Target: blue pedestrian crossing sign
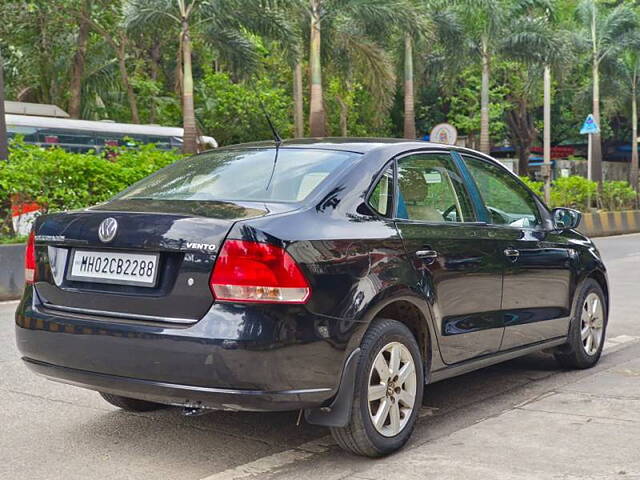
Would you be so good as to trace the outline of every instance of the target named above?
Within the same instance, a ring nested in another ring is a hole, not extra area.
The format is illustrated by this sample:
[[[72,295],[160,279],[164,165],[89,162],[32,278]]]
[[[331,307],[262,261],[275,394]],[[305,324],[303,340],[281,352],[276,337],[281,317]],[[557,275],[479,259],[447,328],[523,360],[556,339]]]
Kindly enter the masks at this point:
[[[597,134],[601,132],[592,114],[589,114],[586,119],[580,131],[580,134]]]

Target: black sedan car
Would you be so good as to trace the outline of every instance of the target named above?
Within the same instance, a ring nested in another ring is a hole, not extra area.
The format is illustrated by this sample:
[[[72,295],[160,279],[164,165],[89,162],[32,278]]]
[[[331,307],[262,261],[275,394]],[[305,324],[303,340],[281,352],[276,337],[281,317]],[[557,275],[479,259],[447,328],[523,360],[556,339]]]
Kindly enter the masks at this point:
[[[302,410],[308,422],[330,427],[338,444],[359,455],[380,456],[400,448],[410,437],[423,399],[424,385],[543,349],[550,349],[563,367],[588,368],[597,363],[603,349],[609,299],[605,267],[593,242],[575,230],[581,215],[570,209],[549,210],[519,179],[491,158],[468,149],[418,142],[369,139],[328,139],[240,145],[197,155],[160,170],[109,201],[86,210],[41,216],[36,222],[26,252],[27,287],[16,314],[17,343],[26,365],[37,374],[100,392],[106,401],[126,410],[148,410],[167,405],[183,406],[187,414],[213,409],[266,411]]]

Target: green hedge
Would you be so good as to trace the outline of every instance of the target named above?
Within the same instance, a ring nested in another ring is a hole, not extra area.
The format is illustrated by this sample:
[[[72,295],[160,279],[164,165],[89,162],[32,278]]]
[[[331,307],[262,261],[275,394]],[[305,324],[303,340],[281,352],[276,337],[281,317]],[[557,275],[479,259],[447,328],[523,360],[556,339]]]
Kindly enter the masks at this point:
[[[603,182],[601,191],[598,191],[597,183],[579,176],[557,178],[552,184],[551,189],[550,207],[554,208],[563,206],[570,207],[583,211],[588,211],[592,208],[611,211],[629,210],[637,207],[637,194],[627,181],[607,181]],[[520,177],[534,192],[543,197],[544,182],[533,181],[526,177]]]
[[[172,151],[158,150],[152,145],[143,145],[138,147],[116,149],[114,157],[108,158],[90,153],[84,154],[70,153],[58,148],[46,149],[17,141],[11,143],[9,160],[0,164],[0,236],[10,235],[10,214],[11,198],[17,195],[26,200],[34,201],[41,205],[45,211],[57,211],[77,209],[103,202],[130,185],[159,169],[180,159],[182,155]]]
[[[58,148],[46,149],[26,144],[20,141],[13,141],[10,147],[9,161],[0,162],[0,239],[4,242],[11,241],[11,219],[10,214],[11,198],[17,195],[42,205],[44,211],[58,211],[82,208],[105,201],[120,191],[157,170],[182,158],[181,154],[174,151],[157,150],[153,145],[117,149],[112,159],[90,153],[84,154],[69,153]],[[567,206],[586,211],[593,207],[608,210],[622,210],[635,208],[638,196],[627,181],[604,181],[599,193],[594,182],[575,176],[555,179],[551,193],[551,207]],[[543,183],[522,178],[533,191],[542,197]]]

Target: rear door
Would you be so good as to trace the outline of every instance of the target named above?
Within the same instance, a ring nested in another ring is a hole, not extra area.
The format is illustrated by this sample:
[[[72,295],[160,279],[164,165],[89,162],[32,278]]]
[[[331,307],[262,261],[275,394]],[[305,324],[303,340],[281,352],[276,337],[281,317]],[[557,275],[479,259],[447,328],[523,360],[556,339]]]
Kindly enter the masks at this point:
[[[463,161],[474,179],[490,218],[489,234],[494,238],[502,255],[501,262],[504,269],[503,293],[501,307],[506,330],[500,349],[504,350],[567,335],[570,304],[570,295],[572,250],[562,238],[545,229],[543,212],[539,203],[520,181],[503,168],[488,161],[468,155],[462,155]]]
[[[496,352],[499,348],[503,332],[500,310],[503,262],[494,240],[488,236],[486,228],[480,227],[470,198],[458,169],[450,153],[441,151],[413,153],[397,159],[397,201],[396,224],[401,235],[408,255],[417,275],[417,288],[431,305],[433,317],[438,328],[437,337],[444,362],[451,364],[475,357]]]

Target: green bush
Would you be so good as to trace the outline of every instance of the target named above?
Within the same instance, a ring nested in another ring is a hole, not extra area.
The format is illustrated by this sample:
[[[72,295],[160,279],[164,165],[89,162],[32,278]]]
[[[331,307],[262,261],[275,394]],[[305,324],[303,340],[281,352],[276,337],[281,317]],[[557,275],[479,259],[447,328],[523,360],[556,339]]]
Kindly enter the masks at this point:
[[[569,207],[584,211],[588,211],[590,205],[596,198],[597,186],[596,182],[591,181],[583,177],[577,176],[557,178],[553,184],[551,191],[551,206],[556,207]]]
[[[627,181],[608,181],[603,183],[600,198],[600,203],[603,208],[610,211],[633,209],[636,205],[637,194]]]
[[[214,137],[221,146],[259,140],[271,140],[273,136],[263,111],[262,102],[281,138],[291,137],[293,132],[291,117],[292,106],[286,91],[282,88],[273,86],[270,81],[263,79],[257,80],[254,89],[244,84],[234,83],[228,74],[208,71],[196,87],[197,105],[197,114],[204,130]]]
[[[543,197],[544,182],[540,181],[534,181],[532,180],[528,177],[520,177],[520,178],[532,191],[538,195],[538,196]]]
[[[46,149],[17,141],[11,143],[9,161],[0,163],[0,230],[0,235],[9,231],[11,198],[18,196],[26,201],[34,201],[41,205],[45,212],[78,209],[105,201],[120,191],[157,170],[180,159],[181,155],[175,152],[158,150],[152,145],[144,145],[130,149],[123,148],[116,151],[117,155],[110,159],[90,153],[84,154],[70,153],[58,148]]]

